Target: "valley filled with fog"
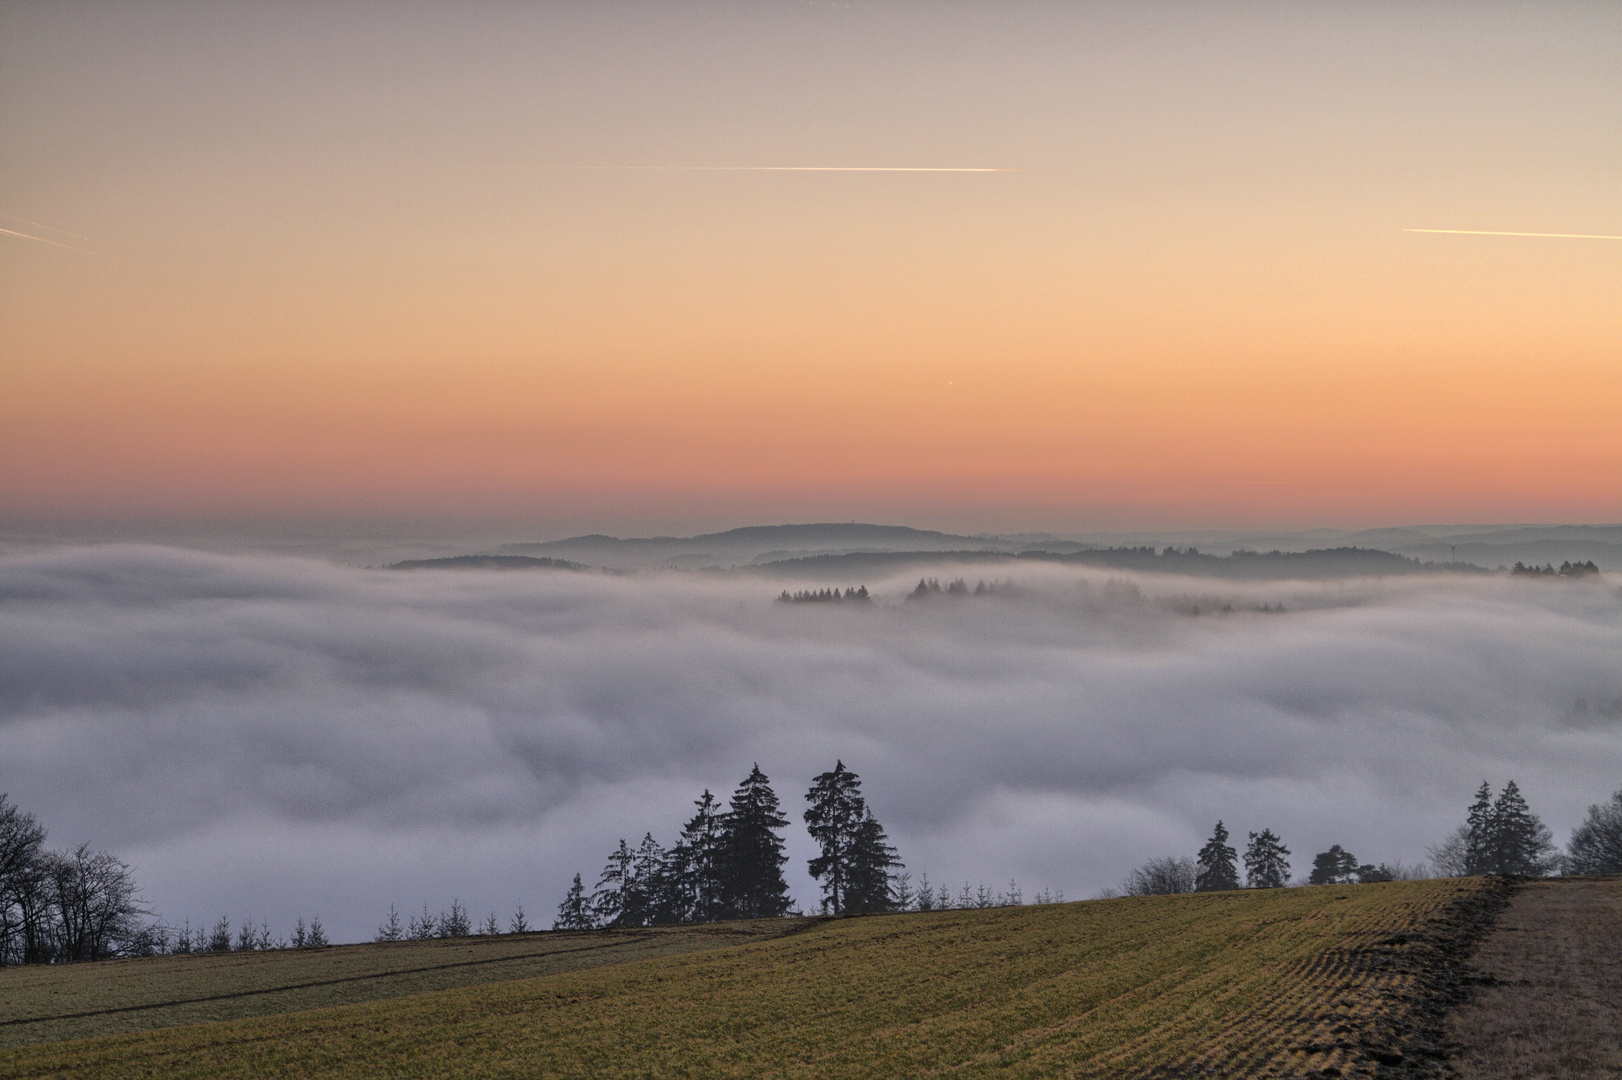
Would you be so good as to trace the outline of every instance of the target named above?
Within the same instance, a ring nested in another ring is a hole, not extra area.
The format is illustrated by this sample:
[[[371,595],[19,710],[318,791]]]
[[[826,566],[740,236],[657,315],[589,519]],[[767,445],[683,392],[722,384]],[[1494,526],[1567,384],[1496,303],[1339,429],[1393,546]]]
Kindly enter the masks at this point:
[[[318,914],[336,941],[369,938],[391,902],[404,911],[461,901],[477,916],[521,904],[544,925],[577,870],[591,883],[619,838],[670,841],[705,787],[724,797],[758,761],[790,814],[788,883],[805,911],[817,900],[804,866],[813,849],[799,821],[809,780],[841,759],[856,772],[911,874],[957,887],[963,880],[1085,897],[1112,885],[1145,857],[1193,854],[1220,817],[1237,836],[1270,826],[1290,848],[1297,878],[1335,842],[1368,861],[1417,860],[1459,823],[1477,784],[1515,779],[1561,844],[1586,810],[1622,784],[1622,599],[1614,575],[1567,581],[1440,573],[1244,581],[1015,560],[893,562],[861,579],[703,570],[365,570],[313,559],[110,544],[39,549],[0,557],[0,790],[39,817],[56,847],[89,843],[130,861],[150,905],[170,923],[254,916],[283,933],[296,916]],[[776,603],[780,590],[860,587],[869,603]],[[922,576],[968,590],[909,598]]]

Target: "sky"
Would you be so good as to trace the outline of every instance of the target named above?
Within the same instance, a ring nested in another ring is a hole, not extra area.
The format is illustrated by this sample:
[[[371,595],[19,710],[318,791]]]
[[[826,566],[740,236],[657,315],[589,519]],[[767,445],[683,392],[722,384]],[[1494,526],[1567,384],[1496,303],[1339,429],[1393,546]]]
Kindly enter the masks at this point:
[[[0,789],[49,828],[48,844],[113,850],[130,864],[149,904],[171,926],[253,918],[285,937],[298,917],[319,916],[336,940],[368,940],[392,903],[405,915],[461,904],[506,924],[517,905],[545,927],[577,871],[590,889],[618,839],[673,842],[703,789],[726,797],[758,761],[789,816],[787,880],[801,911],[817,907],[802,816],[811,778],[844,760],[916,882],[984,886],[1084,899],[1115,885],[1145,858],[1194,855],[1220,817],[1243,850],[1249,833],[1271,828],[1284,839],[1296,879],[1333,843],[1372,863],[1416,862],[1461,823],[1478,784],[1516,782],[1562,846],[1587,809],[1622,786],[1622,612],[1616,575],[1574,582],[1473,575],[1303,582],[1217,582],[1020,563],[994,596],[906,601],[917,571],[871,580],[872,605],[775,605],[783,579],[745,574],[360,570],[311,559],[209,553],[155,545],[100,545],[0,556]]]
[[[781,520],[879,520],[958,530],[1357,526],[1444,521],[1622,520],[1622,241],[1413,233],[1414,228],[1622,235],[1622,9],[1613,4],[474,3],[4,3],[0,13],[0,529],[140,534],[230,522],[247,529],[493,521],[542,539],[583,532],[694,532]]]

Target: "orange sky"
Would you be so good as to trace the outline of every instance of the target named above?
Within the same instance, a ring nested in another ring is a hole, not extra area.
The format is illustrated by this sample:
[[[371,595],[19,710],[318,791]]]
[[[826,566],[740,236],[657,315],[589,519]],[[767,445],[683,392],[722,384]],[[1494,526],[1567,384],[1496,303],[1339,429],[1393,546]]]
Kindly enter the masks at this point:
[[[262,515],[530,520],[557,531],[657,529],[827,518],[1002,529],[1622,519],[1622,242],[1418,235],[1405,226],[1622,234],[1622,8],[1611,6],[772,5],[395,8],[391,5],[7,5],[0,12],[0,224],[70,248],[0,234],[0,523]],[[806,173],[577,168],[633,165],[1001,166],[998,173]]]

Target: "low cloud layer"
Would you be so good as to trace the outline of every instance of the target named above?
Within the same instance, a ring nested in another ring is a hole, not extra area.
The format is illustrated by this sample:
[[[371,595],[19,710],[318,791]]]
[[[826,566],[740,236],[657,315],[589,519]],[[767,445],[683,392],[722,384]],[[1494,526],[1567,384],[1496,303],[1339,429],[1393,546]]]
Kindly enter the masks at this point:
[[[874,582],[874,605],[773,605],[780,583],[740,575],[355,570],[310,561],[110,545],[0,558],[0,788],[40,817],[58,846],[87,841],[133,861],[150,902],[171,921],[252,915],[283,931],[296,914],[319,914],[340,939],[368,937],[391,902],[406,910],[462,902],[506,919],[516,902],[546,921],[576,870],[592,879],[618,837],[671,839],[703,787],[725,795],[758,760],[792,815],[790,885],[803,907],[816,903],[799,816],[808,780],[840,758],[856,770],[915,878],[1060,889],[1077,898],[1114,882],[1144,856],[1194,852],[1219,816],[1238,834],[1268,826],[1283,835],[1302,874],[1315,852],[1339,842],[1367,861],[1414,860],[1458,822],[1476,784],[1515,778],[1562,842],[1586,809],[1622,785],[1622,598],[1614,583],[1465,579],[1238,585],[1021,565],[1013,588],[988,597],[903,601],[915,574]]]

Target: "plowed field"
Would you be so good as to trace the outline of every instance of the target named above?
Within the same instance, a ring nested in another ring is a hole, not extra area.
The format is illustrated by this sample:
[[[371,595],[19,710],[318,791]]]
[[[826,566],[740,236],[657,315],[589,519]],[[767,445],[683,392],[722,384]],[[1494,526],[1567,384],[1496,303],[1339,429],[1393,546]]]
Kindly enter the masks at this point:
[[[668,1077],[1143,1076],[1368,1076],[1425,1065],[1441,1046],[1437,987],[1456,984],[1467,944],[1503,902],[1502,886],[1477,879],[1181,896],[838,920],[770,941],[334,1008],[30,1047],[0,1054],[0,1073],[7,1076],[144,1077]]]

